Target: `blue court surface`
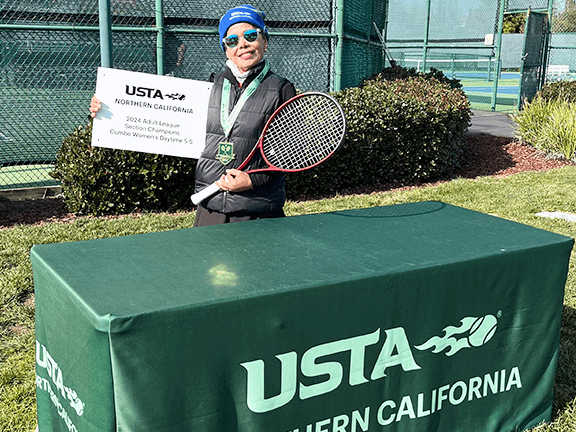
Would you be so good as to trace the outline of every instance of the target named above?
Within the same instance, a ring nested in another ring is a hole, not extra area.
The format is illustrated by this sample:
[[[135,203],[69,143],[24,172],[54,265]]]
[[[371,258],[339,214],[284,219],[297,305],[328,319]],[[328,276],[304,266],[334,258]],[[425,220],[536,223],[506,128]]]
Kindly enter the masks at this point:
[[[502,72],[498,80],[497,94],[495,100],[496,106],[494,106],[493,94],[494,79],[488,80],[486,75],[484,79],[475,78],[468,76],[459,77],[462,89],[467,95],[473,109],[486,110],[494,110],[504,112],[513,112],[516,108],[518,98],[520,82],[520,72]]]
[[[500,75],[500,79],[515,79],[520,80],[521,75],[520,74],[519,72],[502,72]]]
[[[497,90],[497,94],[512,94],[517,95],[519,91],[519,86],[509,86],[501,87],[499,86]],[[462,88],[465,93],[470,92],[491,93],[493,91],[492,87],[466,87],[466,86]]]
[[[470,71],[459,71],[455,72],[447,71],[443,71],[445,75],[451,78],[456,78],[461,80],[474,79],[484,79],[488,81],[488,72],[486,71],[468,72]],[[519,72],[501,72],[500,76],[500,80],[520,80],[521,76]],[[494,80],[493,79],[493,72],[490,73],[490,81]]]

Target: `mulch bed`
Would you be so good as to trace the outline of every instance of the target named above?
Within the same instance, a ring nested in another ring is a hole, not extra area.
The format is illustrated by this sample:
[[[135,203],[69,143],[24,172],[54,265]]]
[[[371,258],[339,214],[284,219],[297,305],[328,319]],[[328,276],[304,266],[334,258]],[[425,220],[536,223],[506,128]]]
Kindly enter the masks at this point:
[[[543,171],[574,164],[568,161],[547,158],[544,153],[532,147],[522,145],[513,139],[482,134],[476,135],[467,135],[469,145],[460,170],[453,177],[474,178],[481,176],[491,176],[502,177],[525,171]],[[61,198],[46,198],[37,200],[11,201],[0,201],[0,229],[6,229],[18,224],[31,225],[40,225],[53,222],[69,223],[79,217],[67,211]],[[340,194],[371,193],[411,189],[441,183],[441,182],[422,184],[378,184],[370,187],[344,191]],[[103,218],[116,218],[122,216],[107,216]]]

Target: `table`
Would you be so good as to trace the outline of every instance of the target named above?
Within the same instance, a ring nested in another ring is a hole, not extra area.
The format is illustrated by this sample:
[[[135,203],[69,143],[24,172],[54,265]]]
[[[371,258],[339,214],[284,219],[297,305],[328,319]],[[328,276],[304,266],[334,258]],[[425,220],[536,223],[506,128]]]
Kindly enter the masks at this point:
[[[561,311],[572,239],[524,225],[439,202],[423,202],[60,244],[34,246],[31,252],[36,292],[36,374],[39,431],[174,431],[327,432],[362,431],[508,431],[526,428],[550,418],[558,353]]]

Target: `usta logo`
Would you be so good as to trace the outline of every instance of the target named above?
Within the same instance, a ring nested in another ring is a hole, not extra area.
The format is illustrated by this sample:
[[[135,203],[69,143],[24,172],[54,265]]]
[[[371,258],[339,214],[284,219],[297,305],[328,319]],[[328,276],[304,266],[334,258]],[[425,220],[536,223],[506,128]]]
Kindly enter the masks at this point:
[[[393,366],[400,366],[404,372],[422,369],[415,361],[404,329],[400,327],[385,330],[385,339],[376,362],[373,366],[369,379],[364,376],[366,347],[380,342],[380,329],[367,334],[322,344],[308,349],[302,356],[300,363],[300,370],[303,376],[310,378],[328,376],[326,380],[308,385],[297,381],[298,354],[294,351],[276,355],[281,364],[280,394],[268,398],[264,397],[265,364],[262,359],[240,363],[247,371],[247,406],[253,412],[262,413],[277,409],[289,403],[295,396],[297,391],[300,399],[304,400],[334,391],[341,385],[344,377],[344,366],[338,361],[319,361],[322,357],[338,353],[349,352],[349,370],[348,381],[351,387],[386,377],[386,369]],[[474,348],[484,345],[493,337],[497,327],[497,318],[492,315],[481,317],[464,317],[460,326],[449,326],[443,329],[444,337],[435,336],[415,348],[422,351],[434,347],[433,354],[440,353],[447,349],[446,356],[450,356],[465,348]]]
[[[143,97],[154,98],[159,98],[163,100],[164,98],[161,91],[157,89],[142,87],[140,87],[125,85],[127,95]]]
[[[267,412],[281,407],[291,401],[294,397],[298,388],[299,398],[303,400],[331,392],[341,385],[343,378],[343,365],[338,361],[317,362],[318,358],[337,353],[350,351],[350,364],[348,381],[351,386],[360,385],[369,381],[364,375],[365,353],[366,347],[377,343],[380,338],[380,328],[373,332],[368,334],[319,345],[311,348],[304,353],[300,362],[300,368],[303,375],[307,377],[316,377],[327,375],[328,379],[319,383],[308,385],[301,383],[297,386],[297,353],[293,351],[275,356],[281,361],[281,393],[268,399],[264,398],[264,362],[260,359],[240,364],[248,371],[247,384],[247,405],[250,410],[257,413]],[[404,371],[421,369],[414,359],[403,327],[392,328],[385,331],[386,337],[377,360],[372,369],[369,380],[375,380],[386,376],[385,372],[388,367],[400,365]]]
[[[165,96],[173,100],[185,100],[186,96],[184,94],[176,93],[169,94],[165,95],[162,94],[161,90],[152,88],[125,85],[125,94],[132,96],[145,97],[154,99],[157,98],[164,100],[164,96]]]

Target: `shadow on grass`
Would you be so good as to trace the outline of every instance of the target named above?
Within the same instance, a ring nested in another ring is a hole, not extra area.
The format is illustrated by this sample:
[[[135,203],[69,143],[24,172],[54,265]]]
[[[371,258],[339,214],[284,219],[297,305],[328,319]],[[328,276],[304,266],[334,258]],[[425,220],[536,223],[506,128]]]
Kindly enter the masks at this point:
[[[576,309],[564,305],[562,313],[562,324],[560,338],[560,345],[558,367],[555,379],[553,409],[553,416],[555,417],[566,408],[569,403],[576,399],[576,362],[573,360],[576,359]]]

